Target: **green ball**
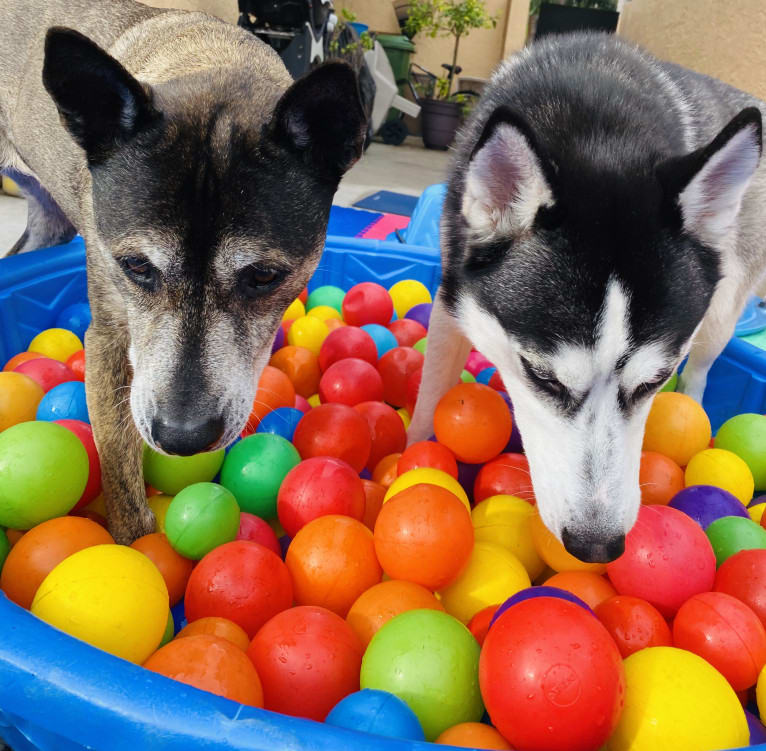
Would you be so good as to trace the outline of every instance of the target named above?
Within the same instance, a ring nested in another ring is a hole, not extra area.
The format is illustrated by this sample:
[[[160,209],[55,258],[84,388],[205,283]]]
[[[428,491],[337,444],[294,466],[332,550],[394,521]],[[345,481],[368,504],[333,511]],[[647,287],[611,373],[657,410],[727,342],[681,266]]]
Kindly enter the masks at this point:
[[[175,634],[175,626],[173,617],[171,609],[168,613],[168,618],[165,630],[158,648],[163,646],[172,640]]]
[[[433,610],[412,610],[397,616],[384,625],[373,637],[364,655],[361,670],[361,687],[387,691],[403,699],[417,716],[428,740],[432,741],[448,728],[459,723],[480,721],[484,711],[478,680],[478,669],[480,648],[476,640],[464,625],[448,614]]]
[[[476,383],[476,378],[469,371],[464,369],[461,373],[460,380],[464,383]]]
[[[0,529],[0,572],[1,572],[5,561],[10,550],[11,549],[10,542],[4,530]]]
[[[424,337],[414,343],[413,348],[418,351],[425,355],[427,347],[427,337]]]
[[[712,545],[716,558],[716,563],[718,567],[731,556],[743,550],[758,549],[766,549],[766,530],[750,519],[736,516],[728,516],[717,519],[704,530]]]
[[[33,421],[16,424],[0,433],[0,526],[21,530],[26,530],[44,521],[67,514],[81,497],[89,476],[89,462],[87,453],[80,439],[65,427],[48,421]]]
[[[221,449],[217,451],[187,456],[164,455],[152,450],[149,446],[144,445],[143,464],[144,480],[158,490],[167,495],[174,495],[184,488],[195,483],[211,481],[217,474],[224,460],[225,451]]]
[[[169,504],[165,518],[165,533],[171,545],[180,555],[195,560],[199,560],[217,546],[234,540],[239,530],[240,520],[240,509],[233,495],[225,488],[215,483],[202,482],[190,485],[179,492]]]
[[[223,464],[220,481],[223,486],[232,492],[242,510],[265,519],[277,518],[277,495],[282,482],[287,473],[301,461],[299,453],[291,443],[281,436],[267,433],[258,433],[245,438],[230,449]]]
[[[313,308],[322,305],[332,307],[342,314],[342,303],[345,296],[345,292],[341,288],[330,285],[324,285],[313,290],[308,296],[305,308],[307,312]]]
[[[743,459],[750,469],[753,475],[756,490],[766,489],[766,417],[760,414],[746,413],[730,418],[720,427],[715,439],[715,447],[731,451]]]
[[[660,392],[675,392],[678,380],[678,375],[675,371],[668,380],[660,390]]]

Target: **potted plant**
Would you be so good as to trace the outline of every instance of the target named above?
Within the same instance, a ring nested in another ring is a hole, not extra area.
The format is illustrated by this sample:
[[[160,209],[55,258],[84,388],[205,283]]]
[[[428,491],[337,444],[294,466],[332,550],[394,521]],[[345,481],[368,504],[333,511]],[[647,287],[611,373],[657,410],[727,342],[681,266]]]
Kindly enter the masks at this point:
[[[465,98],[458,94],[453,94],[453,84],[456,73],[460,71],[457,65],[460,40],[474,29],[493,28],[496,24],[496,19],[488,14],[484,0],[412,0],[404,30],[410,38],[419,33],[432,37],[442,36],[454,38],[453,52],[451,64],[445,65],[446,71],[442,76],[436,77],[431,88],[420,101],[423,139],[426,148],[446,149],[451,143],[459,126]]]

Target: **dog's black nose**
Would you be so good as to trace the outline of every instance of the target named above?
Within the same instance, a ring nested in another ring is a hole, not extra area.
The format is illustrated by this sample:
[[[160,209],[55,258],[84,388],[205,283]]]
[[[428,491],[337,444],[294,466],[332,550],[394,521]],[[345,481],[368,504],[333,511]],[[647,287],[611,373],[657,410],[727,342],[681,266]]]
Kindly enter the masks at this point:
[[[572,533],[565,527],[562,531],[562,539],[565,549],[572,555],[584,562],[593,563],[608,563],[618,558],[623,554],[625,547],[625,534],[620,534],[603,538],[594,538],[587,533],[581,534]]]
[[[179,420],[168,417],[158,417],[153,420],[151,426],[151,434],[154,441],[164,452],[175,455],[188,456],[209,450],[221,437],[224,431],[224,419],[220,416],[195,420],[191,419]]]

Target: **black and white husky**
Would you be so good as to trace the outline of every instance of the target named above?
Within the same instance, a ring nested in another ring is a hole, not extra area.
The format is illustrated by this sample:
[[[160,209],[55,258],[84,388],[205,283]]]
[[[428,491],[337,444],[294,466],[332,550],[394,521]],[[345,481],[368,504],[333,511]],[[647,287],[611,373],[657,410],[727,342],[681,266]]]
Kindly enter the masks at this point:
[[[688,354],[679,389],[701,401],[709,368],[727,342],[748,296],[766,272],[766,176],[760,167],[762,102],[721,82],[661,61],[612,35],[579,34],[549,38],[502,63],[458,141],[442,220],[443,282],[434,306],[421,391],[410,432],[411,441],[429,435],[434,408],[444,391],[456,383],[471,343],[495,363],[514,401],[542,519],[572,554],[586,561],[610,561],[620,555],[641,503],[638,478],[644,424],[653,396]]]

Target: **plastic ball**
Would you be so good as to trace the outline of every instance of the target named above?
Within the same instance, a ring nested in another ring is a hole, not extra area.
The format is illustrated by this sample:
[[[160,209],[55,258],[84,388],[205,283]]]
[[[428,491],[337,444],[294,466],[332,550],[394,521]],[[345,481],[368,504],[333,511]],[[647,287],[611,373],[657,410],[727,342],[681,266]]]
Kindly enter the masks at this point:
[[[413,320],[421,324],[426,329],[428,329],[430,321],[430,317],[433,306],[433,303],[421,303],[414,306],[406,313],[405,318]]]
[[[639,484],[641,491],[641,502],[649,505],[654,504],[667,505],[676,494],[684,488],[684,472],[673,460],[659,453],[647,451],[642,451],[639,475]]]
[[[635,524],[626,537],[625,552],[621,557],[606,566],[609,578],[618,593],[643,598],[653,605],[666,617],[671,617],[690,596],[711,590],[715,574],[715,555],[705,532],[690,518],[674,508],[654,505],[641,507]]]
[[[369,426],[371,438],[371,446],[370,455],[366,464],[367,469],[372,470],[384,456],[404,451],[406,444],[406,430],[401,418],[390,406],[379,401],[366,401],[354,405],[355,410],[363,415]]]
[[[382,355],[378,363],[378,371],[382,378],[383,388],[383,398],[388,403],[400,408],[407,403],[407,380],[412,373],[422,368],[424,356],[412,348],[396,346]]]
[[[290,407],[281,407],[267,414],[259,423],[256,433],[267,433],[280,436],[286,440],[291,441],[297,424],[303,416],[303,412],[298,409]]]
[[[14,371],[18,365],[31,360],[40,358],[41,357],[40,353],[34,352],[25,351],[18,353],[9,359],[2,368],[2,372]]]
[[[496,495],[512,495],[523,499],[534,505],[536,501],[532,484],[528,460],[524,454],[516,453],[503,453],[480,468],[473,484],[473,494],[475,502],[478,503],[489,497]]]
[[[306,309],[304,303],[299,298],[295,298],[286,309],[282,317],[282,321],[293,321],[306,315]]]
[[[56,386],[69,381],[77,380],[73,372],[63,363],[59,361],[44,357],[39,357],[38,359],[30,360],[24,362],[17,366],[14,372],[20,373],[27,376],[39,384],[45,393]]]
[[[513,747],[534,750],[590,751],[599,747],[608,739],[619,718],[624,696],[625,680],[620,654],[608,633],[598,620],[578,606],[558,599],[534,598],[510,607],[491,627],[482,648],[479,677],[482,695],[493,723]]]
[[[221,470],[220,483],[233,494],[241,510],[249,512],[266,519],[275,518],[277,511],[277,499],[280,486],[289,471],[299,464],[300,456],[295,447],[287,440],[281,436],[269,433],[257,433],[238,442],[226,455]]]
[[[600,574],[606,571],[606,565],[601,563],[590,563],[581,561],[567,551],[562,543],[547,529],[538,512],[530,518],[530,530],[533,543],[538,554],[545,564],[556,572],[567,571],[588,571]]]
[[[584,571],[573,571],[571,572],[561,572],[557,573],[545,581],[545,586],[556,587],[571,592],[585,602],[591,609],[595,609],[601,603],[617,594],[615,589],[604,576]]]
[[[334,706],[325,719],[326,724],[381,736],[420,741],[426,740],[418,719],[406,703],[391,693],[370,689],[365,689],[348,695]]]
[[[277,368],[267,365],[263,370],[260,376],[252,410],[245,428],[245,433],[251,433],[255,431],[260,421],[270,412],[280,407],[294,407],[296,393],[295,388],[287,375]]]
[[[401,454],[395,453],[382,458],[374,468],[372,476],[375,482],[383,486],[386,492],[397,478],[397,464]]]
[[[312,310],[307,312],[307,316],[313,316],[326,323],[331,320],[336,320],[341,321],[341,313],[333,307],[324,305],[319,305],[312,308]]]
[[[476,373],[475,378],[477,382],[488,386],[492,377],[497,370],[495,367],[487,367]]]
[[[742,746],[748,744],[749,732],[743,709],[734,691],[720,673],[703,659],[690,652],[672,647],[649,647],[628,657],[624,663],[626,681],[625,704],[619,722],[609,741],[609,751],[655,751],[659,749],[694,749],[700,751],[711,751]]]
[[[427,348],[427,337],[425,337],[413,344],[413,348],[425,355]]]
[[[490,605],[477,612],[468,623],[467,626],[476,639],[481,647],[485,639],[494,616],[499,606],[497,605]]]
[[[555,587],[543,585],[538,585],[525,588],[518,591],[496,607],[489,624],[488,629],[510,608],[520,603],[531,599],[544,598],[560,599],[576,605],[593,615],[592,611],[588,605],[577,596],[566,590]]]
[[[476,723],[470,722],[456,725],[444,731],[434,742],[438,744],[476,749],[477,748],[485,749],[510,750],[511,747],[498,731],[492,727],[483,723]]]
[[[361,521],[365,508],[365,498],[363,485],[357,474],[351,466],[341,460],[330,457],[314,457],[301,462],[289,471],[282,482],[278,495],[277,508],[279,519],[286,533],[292,538],[307,524],[318,517],[328,515],[345,515]]]
[[[764,519],[764,512],[766,509],[766,502],[762,502],[758,503],[752,502],[750,506],[747,507],[747,511],[750,518],[757,523],[760,523],[763,527]]]
[[[744,460],[753,475],[755,487],[759,489],[766,489],[766,417],[759,414],[744,413],[731,418],[721,425],[715,439],[716,448],[727,450],[732,452]]]
[[[443,471],[457,479],[458,473],[457,463],[453,454],[445,445],[432,441],[421,441],[412,444],[404,449],[397,464],[397,473],[401,475],[413,469],[428,467]]]
[[[263,707],[263,693],[259,677],[253,665],[243,651],[226,639],[205,634],[197,634],[173,641],[160,648],[143,664],[145,668],[178,681],[243,704],[258,707]]]
[[[693,456],[707,448],[712,434],[709,418],[701,406],[689,396],[678,392],[658,393],[654,398],[646,423],[643,445],[643,450],[657,452],[668,457],[681,467],[685,467]]]
[[[90,306],[86,303],[75,303],[63,309],[58,315],[55,322],[56,327],[70,331],[75,334],[78,338],[83,339],[84,335],[90,324],[92,316]]]
[[[639,598],[623,595],[616,595],[597,605],[595,609],[596,616],[610,633],[623,658],[647,647],[672,646],[673,640],[669,626],[659,611],[647,601]]]
[[[73,374],[75,379],[83,382],[85,378],[85,350],[79,350],[69,357],[65,364]]]
[[[759,617],[762,623],[766,628],[766,550],[760,549],[752,549],[742,551],[731,556],[719,567],[716,573],[714,585],[714,590],[732,595],[750,607]]]
[[[273,354],[285,345],[286,339],[286,335],[283,327],[280,325],[277,329],[272,345],[271,352]]]
[[[760,549],[766,549],[766,529],[757,524],[750,519],[737,516],[730,516],[717,519],[706,528],[705,532],[712,545],[718,567],[730,557],[743,550]]]
[[[281,371],[288,377],[292,384],[296,394],[306,398],[317,392],[321,376],[321,372],[317,355],[305,347],[285,346],[274,353],[269,361],[269,365]],[[292,405],[284,405],[288,407]]]
[[[173,497],[168,495],[160,494],[147,498],[147,502],[150,509],[155,516],[156,523],[156,527],[155,531],[165,533],[165,517],[169,506],[172,501]]]
[[[1,573],[9,553],[11,549],[11,545],[6,532],[0,529],[0,573]],[[2,588],[2,584],[0,581],[0,588]]]
[[[0,432],[19,423],[35,420],[38,406],[44,395],[43,388],[33,379],[25,375],[15,372],[1,372],[0,377]]]
[[[346,294],[343,300],[342,307],[343,318],[347,324],[354,326],[362,326],[368,324],[378,324],[384,326],[391,321],[394,309],[394,304],[388,291],[380,285],[373,282],[363,282],[353,286]]]
[[[248,655],[255,666],[263,684],[265,708],[285,714],[323,721],[329,712],[341,699],[359,690],[359,674],[363,650],[356,635],[344,620],[334,613],[324,608],[312,606],[290,608],[273,617],[258,631],[248,650]]]
[[[87,453],[81,441],[65,427],[48,422],[26,422],[9,427],[0,434],[0,525],[23,530],[28,529],[46,520],[68,513],[81,497],[87,482],[89,469]]]
[[[4,565],[0,571],[0,587],[9,599],[22,607],[29,609],[40,585],[48,574],[62,561],[77,551],[96,545],[110,544],[114,542],[110,534],[98,524],[87,519],[69,516],[61,516],[38,524],[22,536],[10,551]]]
[[[750,746],[755,746],[766,743],[766,727],[751,713],[745,710],[745,713],[749,728],[750,736]]]
[[[168,613],[168,593],[164,580],[155,565],[144,555],[128,547],[110,544],[87,547],[67,557],[48,574],[39,587],[31,606],[31,612],[51,625],[90,644],[129,661],[141,663],[157,648],[166,628]]]
[[[71,331],[61,328],[51,328],[43,331],[34,337],[26,349],[31,352],[36,352],[50,358],[64,362],[74,353],[83,349],[83,344],[79,337]]]
[[[280,557],[260,544],[243,540],[224,544],[207,554],[195,567],[189,579],[184,600],[186,618],[190,622],[205,616],[224,617],[238,624],[252,638],[261,626],[273,616],[291,606],[293,599],[293,588],[289,572]]]
[[[710,448],[700,452],[690,459],[685,471],[685,482],[687,486],[698,485],[712,485],[727,490],[740,500],[744,504],[749,503],[753,496],[754,486],[753,476],[747,464],[734,453],[718,448]]]
[[[183,598],[187,583],[194,566],[193,561],[180,555],[170,544],[165,534],[159,533],[152,533],[136,539],[130,547],[146,555],[157,567],[164,579],[168,590],[170,608],[174,606]]]
[[[347,326],[332,331],[324,341],[320,350],[318,361],[321,371],[325,371],[332,365],[341,360],[349,358],[355,358],[363,360],[374,366],[377,364],[378,354],[375,342],[367,332],[360,328],[352,326]]]
[[[397,282],[389,289],[389,293],[392,300],[395,312],[400,319],[404,317],[414,306],[432,302],[432,298],[430,293],[426,286],[417,280],[408,279]]]
[[[395,336],[385,325],[374,324],[365,324],[359,328],[366,333],[372,338],[376,348],[377,357],[376,360],[382,358],[386,353],[399,346]]]
[[[295,408],[304,414],[308,412],[312,407],[308,400],[301,396],[296,393]],[[317,399],[318,401],[318,395],[316,395]]]
[[[222,617],[203,617],[191,622],[178,632],[175,639],[179,639],[202,634],[225,639],[235,645],[245,653],[250,645],[250,640],[244,630],[234,622]]]
[[[168,495],[174,495],[187,486],[195,483],[211,481],[217,474],[223,462],[225,453],[223,449],[214,452],[202,453],[190,456],[172,456],[159,453],[145,445],[143,457],[143,470],[144,480],[153,487]]]
[[[402,318],[392,322],[388,326],[389,331],[394,334],[399,346],[411,347],[418,341],[427,335],[427,331],[422,325],[415,321],[407,318]]]
[[[365,526],[372,531],[382,506],[386,488],[371,480],[362,479],[362,483],[365,495],[365,509],[362,521]]]
[[[71,380],[53,387],[42,398],[37,409],[36,420],[53,421],[67,419],[77,420],[88,423],[90,422],[86,401],[85,387],[83,382]]]
[[[92,502],[101,492],[102,487],[101,480],[101,467],[99,457],[93,436],[93,431],[89,424],[75,420],[57,420],[56,422],[72,432],[79,438],[87,452],[89,467],[88,481],[80,498],[72,510],[77,511]]]
[[[460,722],[478,721],[484,711],[478,686],[477,675],[480,648],[467,628],[447,614],[433,610],[412,610],[397,616],[382,627],[373,638],[365,652],[361,670],[361,686],[390,692],[403,699],[417,716],[428,740],[433,740],[449,727]]]
[[[245,512],[240,512],[240,524],[236,539],[249,541],[259,543],[281,557],[281,550],[279,542],[275,533],[269,524],[258,516]]]
[[[384,391],[382,378],[374,366],[360,358],[347,358],[338,361],[329,366],[322,375],[319,385],[319,392],[320,400],[324,403],[339,403],[351,406],[367,401],[382,400]]]
[[[741,516],[748,519],[747,511],[740,501],[728,491],[711,485],[693,485],[677,493],[672,499],[669,506],[683,512],[705,529],[714,521],[725,516]]]
[[[424,467],[408,471],[397,477],[387,490],[384,499],[385,504],[393,497],[409,487],[422,484],[440,486],[459,498],[469,513],[471,509],[470,503],[464,489],[455,478],[443,471],[428,467]]]
[[[306,303],[306,310],[310,311],[314,308],[320,306],[328,306],[333,308],[340,313],[342,310],[342,304],[346,293],[341,288],[331,285],[324,285],[314,289],[308,296]]]

